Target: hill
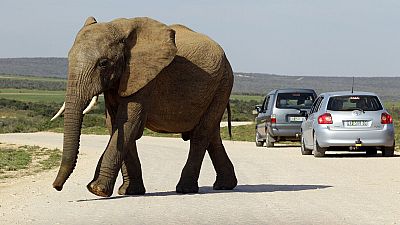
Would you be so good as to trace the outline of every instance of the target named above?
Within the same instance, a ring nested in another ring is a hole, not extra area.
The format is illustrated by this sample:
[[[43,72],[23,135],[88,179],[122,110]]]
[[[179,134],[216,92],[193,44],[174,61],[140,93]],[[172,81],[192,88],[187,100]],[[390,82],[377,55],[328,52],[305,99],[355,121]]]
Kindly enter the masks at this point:
[[[67,68],[68,62],[66,58],[0,58],[0,74],[23,75],[29,75],[47,77],[56,77],[65,78],[67,73]]]
[[[253,73],[235,73],[235,80],[233,90],[234,93],[257,95],[264,95],[273,89],[278,88],[296,87],[299,88],[311,88],[315,90],[319,93],[328,91],[351,90],[352,77],[346,77],[307,76],[289,76]],[[66,78],[68,62],[66,58],[4,58],[0,60],[0,74],[27,75],[45,77],[53,77]],[[400,101],[400,97],[397,92],[400,86],[400,77],[356,77],[354,86],[355,90],[364,91],[369,91],[377,93],[384,101]],[[0,77],[0,88],[18,88],[9,84],[10,80],[6,81]],[[30,86],[39,86],[37,80],[35,84]],[[56,85],[66,85],[62,82]],[[52,85],[56,87],[51,90],[56,90],[58,86]],[[22,88],[30,88],[25,86]]]
[[[263,74],[237,73],[236,72],[233,93],[256,94],[260,94],[264,95],[273,89],[280,88],[286,88],[290,87],[297,88],[309,88],[314,89],[317,93],[333,91],[351,90],[352,81],[352,77],[336,77],[314,76],[287,76]],[[355,77],[354,90],[361,91],[375,92],[377,94],[385,101],[400,101],[400,97],[398,93],[400,85],[400,77]]]

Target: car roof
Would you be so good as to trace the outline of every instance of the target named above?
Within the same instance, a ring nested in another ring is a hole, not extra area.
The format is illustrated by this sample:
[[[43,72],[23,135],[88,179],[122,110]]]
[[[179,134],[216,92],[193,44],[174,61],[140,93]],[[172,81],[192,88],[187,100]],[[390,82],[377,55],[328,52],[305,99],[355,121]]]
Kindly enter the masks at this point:
[[[323,95],[327,97],[338,96],[350,96],[355,95],[353,96],[361,95],[365,95],[378,96],[375,93],[371,92],[353,91],[355,92],[347,91],[339,91],[335,92],[328,92],[322,93],[319,95]]]
[[[286,88],[282,89],[275,89],[268,93],[268,94],[285,93],[291,93],[295,92],[302,93],[314,93],[316,92],[312,89],[293,88]]]

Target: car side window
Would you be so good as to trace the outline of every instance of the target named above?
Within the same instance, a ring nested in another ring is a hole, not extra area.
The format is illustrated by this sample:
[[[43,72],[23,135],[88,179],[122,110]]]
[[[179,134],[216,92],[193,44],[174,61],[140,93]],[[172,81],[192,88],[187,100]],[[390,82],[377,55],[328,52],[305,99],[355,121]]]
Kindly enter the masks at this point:
[[[315,112],[319,111],[322,105],[323,99],[324,99],[322,96],[317,106],[316,107]]]
[[[263,109],[265,112],[268,108],[269,103],[270,99],[270,96],[267,96],[264,107],[263,108]]]
[[[267,101],[269,96],[266,96],[261,107],[261,111],[264,111],[265,110]]]
[[[310,111],[310,114],[314,113],[319,110],[319,108],[321,104],[323,97],[318,97],[313,104]]]
[[[264,100],[261,108],[262,112],[265,112],[268,108],[271,96],[269,95],[267,95]]]
[[[320,98],[319,96],[313,103],[311,109],[310,110],[310,114],[314,113],[314,110]]]

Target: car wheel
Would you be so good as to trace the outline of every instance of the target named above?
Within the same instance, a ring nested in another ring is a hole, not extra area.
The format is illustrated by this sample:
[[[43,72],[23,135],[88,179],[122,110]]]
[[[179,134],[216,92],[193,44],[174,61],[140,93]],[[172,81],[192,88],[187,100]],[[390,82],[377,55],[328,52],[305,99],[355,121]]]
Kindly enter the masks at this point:
[[[390,157],[394,156],[394,152],[395,144],[393,144],[393,146],[388,147],[384,147],[382,150],[382,156],[385,157]]]
[[[257,129],[256,131],[255,138],[255,142],[257,147],[263,147],[265,141],[263,140],[260,141],[258,136]]]
[[[256,146],[259,147],[263,147],[264,143],[264,141],[257,141],[256,139]]]
[[[371,148],[367,148],[366,151],[366,155],[369,156],[376,155],[377,153],[377,152],[376,148],[370,147]]]
[[[313,148],[312,154],[313,152],[314,157],[321,157],[325,156],[325,152],[327,148],[324,148],[320,147],[317,141],[315,133],[314,133],[313,137],[314,141]]]
[[[302,155],[311,155],[312,153],[312,151],[306,148],[305,144],[304,137],[301,137],[301,151]]]
[[[267,128],[266,133],[266,147],[274,147],[274,142],[272,142],[272,137],[271,137],[269,132]]]

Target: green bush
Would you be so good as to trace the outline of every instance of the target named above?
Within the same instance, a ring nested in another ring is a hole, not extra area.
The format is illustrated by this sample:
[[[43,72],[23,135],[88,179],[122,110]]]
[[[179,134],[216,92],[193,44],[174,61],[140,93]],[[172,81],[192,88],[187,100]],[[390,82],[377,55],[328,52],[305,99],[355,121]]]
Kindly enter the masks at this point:
[[[255,100],[245,101],[246,100],[236,99],[231,99],[230,102],[232,121],[254,121],[255,117],[252,113],[256,104],[261,104]],[[222,119],[223,121],[227,121],[227,113],[226,111]]]

